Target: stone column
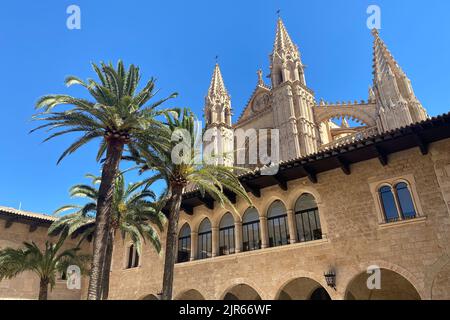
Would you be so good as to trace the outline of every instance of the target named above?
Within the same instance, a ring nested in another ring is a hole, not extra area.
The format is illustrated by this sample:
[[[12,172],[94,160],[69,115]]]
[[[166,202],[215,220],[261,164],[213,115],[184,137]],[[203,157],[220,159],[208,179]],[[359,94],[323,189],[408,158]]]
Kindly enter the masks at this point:
[[[263,249],[268,247],[269,245],[269,238],[267,224],[267,217],[260,217],[260,221],[261,243],[261,248]]]
[[[215,257],[219,255],[219,231],[218,227],[213,227],[211,228],[212,232],[212,257]]]
[[[289,108],[289,114],[288,118],[290,123],[290,132],[291,138],[289,138],[289,141],[291,141],[293,145],[293,147],[292,145],[293,150],[289,150],[290,158],[295,158],[300,156],[301,155],[300,146],[298,138],[297,121],[295,115],[295,111],[293,97],[292,89],[289,87],[287,87],[287,91]]]
[[[194,231],[191,231],[191,248],[190,257],[190,261],[193,261],[197,259],[198,238],[198,232]]]
[[[292,209],[290,209],[286,211],[287,215],[288,223],[289,234],[290,238],[289,240],[291,244],[296,243],[296,234],[295,221],[295,217],[294,213]]]
[[[235,229],[235,252],[238,253],[242,251],[242,222],[240,221],[234,223]]]

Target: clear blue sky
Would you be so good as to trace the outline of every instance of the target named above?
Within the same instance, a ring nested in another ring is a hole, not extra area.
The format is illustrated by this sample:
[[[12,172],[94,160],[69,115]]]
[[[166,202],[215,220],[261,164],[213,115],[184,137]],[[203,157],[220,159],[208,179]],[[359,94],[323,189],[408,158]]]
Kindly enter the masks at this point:
[[[214,63],[214,55],[218,55],[226,85],[231,95],[235,116],[239,115],[256,84],[256,69],[261,68],[268,73],[268,55],[272,48],[278,7],[290,34],[301,50],[303,61],[307,66],[307,83],[316,93],[316,97],[331,101],[366,99],[368,86],[371,82],[372,38],[366,26],[366,9],[369,4],[378,4],[381,8],[382,28],[381,35],[399,63],[412,81],[416,94],[432,116],[450,111],[450,2],[446,0],[410,1],[393,0],[385,1],[344,0],[338,1],[141,1],[97,1],[80,0],[30,1],[0,1],[0,79],[2,136],[0,156],[0,205],[18,207],[21,201],[23,209],[49,213],[61,205],[69,202],[67,191],[71,185],[84,181],[82,176],[88,172],[99,173],[99,166],[95,161],[96,143],[86,147],[56,166],[56,159],[74,137],[65,137],[41,145],[43,134],[27,134],[35,124],[30,122],[35,102],[39,96],[50,93],[84,94],[78,89],[63,86],[64,77],[71,74],[84,78],[92,76],[89,62],[94,61],[123,59],[125,63],[134,63],[141,67],[144,78],[157,77],[162,96],[177,90],[180,94],[170,105],[190,107],[200,116]],[[66,9],[71,3],[81,7],[81,30],[67,30],[66,25]]]

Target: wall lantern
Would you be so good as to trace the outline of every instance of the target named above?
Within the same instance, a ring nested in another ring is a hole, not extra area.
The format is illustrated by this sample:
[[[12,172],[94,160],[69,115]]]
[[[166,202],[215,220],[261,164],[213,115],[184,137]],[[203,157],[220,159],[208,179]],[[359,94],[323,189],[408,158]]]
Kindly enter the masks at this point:
[[[336,273],[332,267],[328,272],[324,273],[324,275],[326,282],[329,287],[331,287],[336,290]]]

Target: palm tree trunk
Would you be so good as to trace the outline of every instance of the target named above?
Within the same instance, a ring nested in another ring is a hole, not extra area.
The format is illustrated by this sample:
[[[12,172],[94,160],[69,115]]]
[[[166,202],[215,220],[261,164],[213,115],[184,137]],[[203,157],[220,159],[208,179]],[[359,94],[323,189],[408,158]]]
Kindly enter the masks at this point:
[[[184,186],[177,185],[172,188],[172,195],[170,201],[170,209],[166,242],[165,260],[164,269],[163,281],[162,300],[171,300],[172,298],[174,267],[176,256],[176,246],[178,227],[178,222],[180,213],[180,209],[184,187]]]
[[[88,300],[98,300],[101,298],[102,284],[101,278],[108,244],[108,237],[110,230],[111,215],[113,202],[113,196],[115,185],[115,178],[118,170],[124,147],[124,142],[117,140],[109,140],[107,149],[106,160],[103,167],[101,181],[97,203],[96,225],[94,233],[93,252],[93,257],[88,292]]]
[[[108,242],[105,260],[104,266],[102,274],[102,300],[106,300],[108,299],[109,291],[109,286],[110,274],[112,258],[114,237],[113,232],[114,231],[111,231],[108,238]]]
[[[49,280],[47,279],[41,278],[40,281],[39,295],[38,299],[41,300],[47,300],[48,298],[48,290]]]

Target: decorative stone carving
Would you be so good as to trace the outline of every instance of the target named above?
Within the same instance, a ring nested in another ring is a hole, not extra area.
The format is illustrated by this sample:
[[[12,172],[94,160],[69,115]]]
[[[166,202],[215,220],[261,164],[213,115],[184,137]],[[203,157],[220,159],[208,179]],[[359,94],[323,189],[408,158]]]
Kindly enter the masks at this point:
[[[270,98],[269,94],[265,93],[266,94],[261,94],[254,98],[252,105],[252,111],[255,113],[261,112],[263,110],[267,108],[270,104]]]

